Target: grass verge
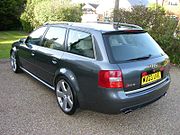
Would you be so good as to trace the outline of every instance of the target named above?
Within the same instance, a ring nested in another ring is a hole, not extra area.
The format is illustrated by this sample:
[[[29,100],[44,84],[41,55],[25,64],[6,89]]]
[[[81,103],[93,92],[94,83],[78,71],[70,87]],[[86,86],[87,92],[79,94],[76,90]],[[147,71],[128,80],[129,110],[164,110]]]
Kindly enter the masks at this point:
[[[19,31],[0,31],[0,59],[5,58],[9,58],[9,54],[11,47],[12,43],[19,40],[21,38],[27,37],[26,36],[27,34],[23,32]]]

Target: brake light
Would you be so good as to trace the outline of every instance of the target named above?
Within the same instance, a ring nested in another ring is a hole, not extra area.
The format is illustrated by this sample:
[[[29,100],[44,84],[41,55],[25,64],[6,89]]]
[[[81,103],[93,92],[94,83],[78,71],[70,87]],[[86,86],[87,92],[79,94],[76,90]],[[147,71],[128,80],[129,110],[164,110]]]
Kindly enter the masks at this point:
[[[147,75],[147,72],[143,72],[142,75],[142,77]]]
[[[139,32],[139,30],[124,30],[127,32],[132,33]]]
[[[102,70],[100,71],[99,72],[98,84],[100,87],[107,88],[123,88],[123,84],[122,73],[120,70]]]

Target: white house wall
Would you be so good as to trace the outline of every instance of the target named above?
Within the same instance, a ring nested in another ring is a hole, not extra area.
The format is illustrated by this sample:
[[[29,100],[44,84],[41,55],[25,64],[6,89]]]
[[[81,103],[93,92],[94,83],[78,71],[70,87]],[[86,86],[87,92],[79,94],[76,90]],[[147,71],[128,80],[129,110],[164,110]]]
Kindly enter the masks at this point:
[[[96,14],[83,14],[81,18],[82,18],[82,22],[97,22],[98,18],[98,15]]]

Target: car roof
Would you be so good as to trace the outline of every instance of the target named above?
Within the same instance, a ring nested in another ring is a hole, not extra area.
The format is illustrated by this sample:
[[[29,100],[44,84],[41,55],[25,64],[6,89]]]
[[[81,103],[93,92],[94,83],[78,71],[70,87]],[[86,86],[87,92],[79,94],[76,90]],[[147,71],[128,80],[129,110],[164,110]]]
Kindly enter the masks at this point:
[[[45,25],[57,26],[61,26],[68,27],[66,26],[73,28],[71,27],[76,28],[81,28],[91,30],[95,30],[100,31],[104,33],[105,32],[119,31],[132,30],[144,30],[141,27],[133,24],[121,23],[113,23],[115,22],[111,23],[97,22],[92,23],[94,22],[88,23],[83,23],[67,22],[61,22],[59,23],[45,23]]]

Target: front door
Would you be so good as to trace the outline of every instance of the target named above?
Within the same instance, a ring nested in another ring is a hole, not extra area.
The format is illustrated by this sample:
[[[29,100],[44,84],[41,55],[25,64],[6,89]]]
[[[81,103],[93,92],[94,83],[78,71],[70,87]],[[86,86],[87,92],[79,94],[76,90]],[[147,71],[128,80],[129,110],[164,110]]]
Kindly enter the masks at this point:
[[[36,50],[37,50],[39,46],[44,33],[46,29],[46,27],[42,27],[34,31],[30,34],[25,42],[26,43],[20,44],[21,45],[17,48],[19,49],[18,53],[21,64],[21,66],[30,72],[34,74],[35,74],[36,69],[34,68],[36,67],[34,62],[35,62],[34,58],[36,54]]]
[[[37,76],[47,83],[51,85],[53,85],[53,81],[55,73],[62,65],[61,64],[61,58],[64,52],[64,44],[66,32],[66,30],[65,28],[57,27],[50,27],[47,32],[43,39],[42,44],[38,49],[36,52],[35,63],[37,66]]]

